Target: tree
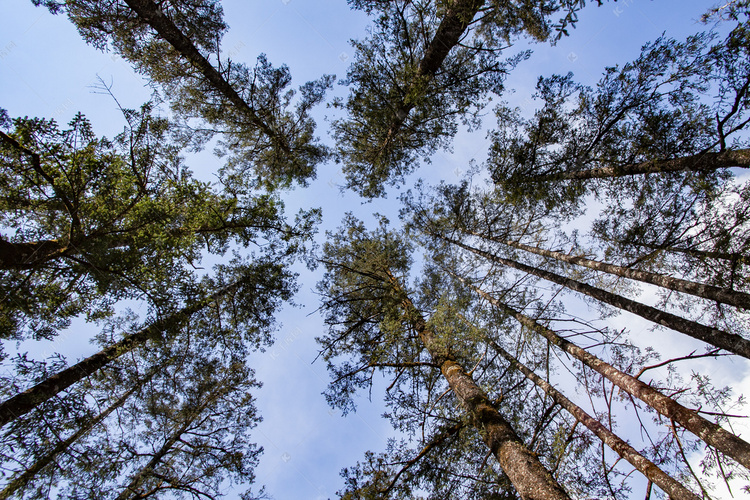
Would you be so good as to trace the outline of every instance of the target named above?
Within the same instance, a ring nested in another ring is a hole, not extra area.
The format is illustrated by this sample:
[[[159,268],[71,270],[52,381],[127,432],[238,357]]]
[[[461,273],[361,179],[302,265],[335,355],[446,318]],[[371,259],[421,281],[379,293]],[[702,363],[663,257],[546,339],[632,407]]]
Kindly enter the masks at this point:
[[[680,179],[693,179],[690,186],[693,190],[710,191],[718,186],[728,167],[750,167],[750,155],[741,133],[750,121],[747,116],[750,67],[747,63],[747,12],[743,12],[726,38],[719,41],[717,31],[696,34],[681,42],[663,37],[644,46],[638,59],[623,66],[607,68],[595,90],[573,82],[573,74],[538,79],[536,96],[544,103],[531,119],[521,118],[517,112],[504,106],[498,109],[500,127],[493,135],[493,146],[488,166],[497,185],[514,197],[545,198],[547,203],[571,203],[587,192],[606,193],[613,198],[617,190],[607,189],[614,184],[631,197],[649,186],[650,173],[670,180],[669,184],[680,186]],[[708,92],[715,92],[715,101],[707,103],[700,98]],[[630,176],[643,178],[620,182],[615,179]],[[594,183],[595,178],[609,181]]]
[[[566,263],[583,264],[604,274],[615,270],[600,262],[542,249],[521,242],[525,240],[542,241],[548,239],[555,212],[532,205],[504,205],[502,195],[470,189],[468,183],[460,186],[438,186],[433,195],[423,194],[416,198],[405,196],[406,205],[405,214],[410,217],[409,227],[435,255],[446,252],[466,260],[466,268],[473,271],[458,271],[455,263],[448,262],[441,267],[442,272],[450,274],[463,283],[468,284],[485,300],[494,305],[500,312],[518,320],[524,328],[542,335],[547,341],[572,355],[634,397],[640,397],[657,411],[661,413],[746,467],[748,444],[733,434],[660,393],[655,389],[611,366],[570,342],[521,311],[536,308],[535,304],[548,304],[535,313],[549,318],[550,314],[544,312],[559,291],[547,299],[536,298],[523,290],[528,287],[538,288],[531,278],[535,277],[556,283],[566,288],[585,293],[616,307],[634,311],[641,308],[633,303],[626,307],[624,297],[584,283],[585,273],[577,273],[575,280],[562,274],[575,273]],[[471,284],[490,282],[513,271],[519,272],[515,277],[508,276],[500,291],[492,295]],[[616,281],[598,278],[598,282],[615,287],[622,276],[634,277],[629,269],[623,269],[623,273],[615,273]],[[598,344],[616,352],[609,355],[616,358],[619,341],[615,344],[605,338]],[[652,307],[653,319],[669,321],[670,314]],[[533,265],[523,264],[518,258],[530,259],[534,254],[545,258]],[[693,354],[663,363],[668,364],[701,356]],[[561,268],[561,273],[549,271],[550,266]],[[733,294],[731,290],[718,289],[717,293]],[[739,335],[729,334],[742,343],[745,339]],[[514,252],[521,254],[515,258],[504,257]],[[703,356],[716,356],[716,349]],[[694,283],[697,290],[701,284]]]
[[[156,369],[148,373],[144,379],[138,381],[113,403],[100,413],[84,423],[81,427],[68,437],[60,441],[49,450],[44,453],[22,472],[14,476],[0,492],[0,498],[8,498],[17,491],[23,489],[41,472],[52,464],[61,453],[68,452],[73,445],[88,434],[114,412],[123,406],[131,396],[142,389],[157,373]],[[159,370],[164,367],[160,365]]]
[[[154,116],[151,104],[138,111],[122,110],[129,126],[112,141],[95,137],[90,123],[79,113],[66,129],[60,129],[54,121],[20,118],[13,121],[13,130],[0,132],[1,192],[3,233],[0,237],[0,284],[4,296],[12,298],[3,302],[3,337],[22,339],[32,334],[37,338],[49,338],[69,324],[70,318],[85,313],[93,320],[111,314],[113,303],[122,298],[146,298],[156,305],[168,303],[179,287],[166,288],[164,284],[188,281],[204,250],[222,255],[233,241],[244,246],[263,238],[283,252],[282,246],[294,247],[309,234],[317,212],[301,215],[295,228],[283,221],[283,205],[277,197],[228,190],[222,191],[193,179],[181,160],[178,149],[168,138],[170,126],[166,120]]]
[[[92,498],[114,497],[121,493],[127,498],[137,494],[160,496],[181,491],[193,498],[221,496],[228,481],[247,486],[253,481],[253,470],[261,450],[248,441],[249,432],[259,419],[253,404],[252,389],[258,385],[245,361],[252,345],[268,343],[267,328],[260,320],[273,321],[273,310],[264,310],[264,303],[281,300],[270,291],[270,299],[263,297],[260,284],[246,279],[243,284],[232,286],[178,324],[171,325],[170,332],[161,341],[131,348],[63,393],[5,426],[3,444],[23,467],[14,467],[15,476],[6,486],[3,494],[33,495],[55,483],[63,495]],[[104,412],[87,409],[89,417],[72,419],[68,414],[54,415],[49,412],[50,403],[67,400],[76,395],[84,396],[84,406],[105,406]],[[97,340],[108,345],[128,323],[136,323],[135,317],[115,322]],[[52,438],[42,439],[49,428]],[[272,274],[267,267],[259,275]],[[255,303],[255,311],[248,307],[248,303]]]
[[[71,1],[33,0],[36,5],[45,5],[53,14],[65,11],[87,42],[102,50],[110,48],[134,65],[135,69],[162,87],[176,114],[185,120],[185,139],[198,148],[219,133],[222,153],[231,155],[224,172],[236,182],[269,188],[286,187],[295,181],[305,185],[310,178],[314,178],[316,165],[327,157],[326,150],[314,136],[315,123],[309,115],[310,109],[321,102],[333,78],[328,76],[301,86],[295,109],[290,109],[295,92],[287,89],[292,79],[286,65],[275,69],[262,54],[253,70],[221,56],[220,40],[226,28],[219,3],[215,0],[203,0],[156,2],[149,0],[124,0],[113,3],[90,0]],[[195,127],[190,123],[196,119],[202,122]]]
[[[665,473],[649,460],[599,422],[597,419],[588,414],[540,377],[494,341],[489,341],[493,348],[512,365],[546,392],[551,397],[594,433],[606,444],[635,467],[644,475],[672,498],[696,499],[700,498]]]
[[[347,186],[366,197],[382,197],[385,185],[396,185],[418,165],[419,160],[426,160],[439,149],[448,149],[460,121],[471,129],[479,127],[479,116],[489,93],[501,93],[505,75],[530,53],[521,52],[503,61],[501,55],[513,39],[527,33],[538,40],[547,40],[555,30],[562,34],[576,19],[576,11],[586,3],[581,1],[555,1],[540,5],[536,2],[454,0],[443,5],[439,2],[386,2],[354,1],[354,6],[379,15],[370,38],[352,43],[358,52],[343,83],[351,88],[347,101],[335,101],[334,106],[346,109],[347,116],[331,123],[337,144],[337,155],[347,176]],[[561,10],[567,15],[554,26],[548,19]]]
[[[275,311],[282,301],[289,299],[294,287],[292,274],[287,271],[281,262],[259,261],[248,265],[219,268],[219,274],[215,280],[205,279],[204,286],[212,287],[215,291],[207,296],[200,295],[200,290],[187,298],[185,307],[165,317],[157,317],[146,326],[135,332],[127,334],[121,339],[108,345],[98,352],[61,371],[47,377],[33,386],[0,403],[0,426],[5,424],[25,414],[69,387],[80,382],[120,356],[151,341],[157,343],[164,342],[168,344],[175,341],[169,332],[177,329],[194,315],[213,304],[224,302],[231,304],[229,320],[235,331],[245,328],[250,332],[246,341],[256,346],[270,343]]]
[[[500,414],[486,394],[465,370],[454,350],[449,333],[441,334],[427,322],[411,300],[398,275],[409,267],[408,246],[382,225],[375,233],[368,233],[360,222],[349,216],[344,227],[326,243],[322,261],[328,270],[319,288],[325,299],[323,304],[331,330],[330,334],[321,340],[325,347],[327,359],[348,354],[366,369],[375,367],[400,368],[428,366],[441,372],[450,389],[465,410],[467,416],[520,495],[527,498],[569,498],[565,492],[519,438],[506,418]],[[344,375],[337,378],[336,385],[347,379],[344,391],[336,390],[331,396],[331,402],[347,405],[347,395],[364,382],[354,377],[363,367],[350,372],[350,364],[333,370]],[[419,353],[425,351],[428,357],[424,362]],[[401,352],[412,355],[403,359]]]

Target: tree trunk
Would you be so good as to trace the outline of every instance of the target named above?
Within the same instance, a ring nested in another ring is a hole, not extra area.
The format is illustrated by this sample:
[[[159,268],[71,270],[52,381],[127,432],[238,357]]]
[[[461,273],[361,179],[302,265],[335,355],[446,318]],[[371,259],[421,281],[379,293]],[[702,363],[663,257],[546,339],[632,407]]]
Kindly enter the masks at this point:
[[[690,248],[683,248],[665,245],[661,245],[646,243],[638,243],[637,246],[649,248],[655,252],[660,251],[684,254],[699,259],[711,259],[724,260],[728,261],[734,265],[739,264],[746,265],[750,265],[750,257],[738,252],[731,253]]]
[[[9,242],[0,235],[0,270],[27,269],[56,258],[64,254],[70,249],[70,246],[57,239],[43,240],[31,242]]]
[[[578,421],[582,423],[611,449],[631,464],[648,479],[659,487],[673,499],[678,500],[699,500],[700,498],[668,475],[652,462],[641,454],[609,429],[602,425],[600,421],[588,414],[514,357],[494,341],[490,340],[491,346],[510,363],[538,386],[558,404],[566,410]]]
[[[158,338],[163,331],[183,322],[196,312],[202,309],[215,300],[239,286],[240,282],[236,282],[223,288],[206,298],[197,301],[187,306],[165,319],[160,320],[137,332],[127,336],[118,342],[79,362],[51,376],[25,391],[0,403],[0,426],[4,425],[27,413],[42,403],[87,377],[120,356],[144,344],[149,340]]]
[[[435,334],[427,325],[424,319],[408,297],[396,278],[390,275],[390,284],[396,292],[403,296],[402,307],[406,316],[434,361],[440,368],[451,389],[468,412],[474,425],[521,497],[526,500],[539,499],[569,499],[568,495],[539,461],[535,454],[528,450],[507,421],[502,417],[484,392],[436,339]]]
[[[680,279],[650,272],[625,267],[562,253],[520,243],[520,242],[498,239],[477,233],[471,234],[539,255],[569,263],[616,275],[622,277],[656,285],[661,287],[745,309],[750,309],[750,294]]]
[[[664,416],[677,423],[697,436],[706,443],[732,458],[750,470],[750,444],[724,429],[718,425],[703,418],[697,412],[687,408],[636,378],[622,372],[560,336],[529,317],[515,310],[476,287],[472,287],[478,294],[509,315],[514,317],[523,325],[541,335],[553,344],[582,362],[587,366],[602,375],[625,392],[640,399]]]
[[[750,167],[750,149],[740,149],[718,152],[707,152],[685,157],[666,160],[653,160],[640,163],[613,167],[605,167],[579,171],[572,171],[534,177],[532,181],[539,182],[567,180],[583,180],[601,178],[610,178],[655,173],[689,171],[701,171],[706,172],[723,168],[739,167],[746,168]]]
[[[413,81],[408,84],[405,95],[410,95],[414,89],[429,82],[439,69],[452,48],[456,46],[464,32],[484,3],[482,0],[454,0],[442,20],[433,38],[430,42],[423,56]],[[394,110],[395,115],[387,133],[386,138],[379,151],[383,151],[401,128],[411,110],[415,107],[415,103],[404,99]]]
[[[440,238],[492,261],[508,266],[558,284],[616,307],[640,316],[657,324],[661,325],[746,358],[750,359],[750,341],[738,335],[730,333],[692,321],[598,288],[553,273],[497,256],[464,244],[459,241],[442,236],[436,235]]]
[[[256,112],[237,92],[213,65],[206,59],[189,39],[163,13],[156,2],[152,0],[125,0],[126,4],[142,19],[146,22],[164,39],[168,42],[197,69],[201,72],[211,85],[247,116],[253,124],[261,130],[288,154],[290,151],[289,146],[283,138],[258,116]]]
[[[60,453],[64,452],[74,443],[84,436],[105,419],[113,412],[125,404],[129,397],[146,384],[158,371],[153,369],[145,378],[121,396],[118,400],[76,432],[66,439],[60,442],[50,451],[45,455],[39,459],[21,474],[10,482],[6,486],[0,493],[0,500],[8,498],[16,491],[25,487],[32,478],[39,472],[51,463]]]

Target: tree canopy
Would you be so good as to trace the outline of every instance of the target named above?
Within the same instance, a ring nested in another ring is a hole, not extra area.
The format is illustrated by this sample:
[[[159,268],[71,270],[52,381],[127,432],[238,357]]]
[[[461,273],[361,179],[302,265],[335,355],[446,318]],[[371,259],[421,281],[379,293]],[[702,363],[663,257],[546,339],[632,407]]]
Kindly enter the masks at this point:
[[[740,425],[748,416],[741,382],[750,367],[749,207],[750,1],[734,0],[707,10],[694,34],[675,36],[671,31],[646,42],[630,61],[610,60],[596,82],[574,72],[544,71],[528,89],[519,88],[525,66],[608,7],[619,18],[623,4],[577,0],[348,0],[350,9],[370,24],[336,60],[349,65],[337,86],[323,54],[314,54],[289,34],[289,46],[308,57],[306,83],[298,85],[284,59],[256,49],[242,60],[225,44],[234,5],[216,0],[31,0],[57,22],[69,21],[86,46],[117,55],[153,93],[141,107],[123,106],[119,88],[98,77],[94,91],[112,107],[109,119],[120,131],[106,138],[81,110],[65,121],[59,113],[33,117],[0,109],[0,377],[0,498],[269,498],[262,482],[294,471],[312,487],[322,480],[291,452],[300,432],[348,441],[349,463],[334,467],[327,448],[316,444],[315,466],[341,478],[335,494],[317,488],[320,499],[537,499],[634,498],[711,499],[750,492],[750,442]],[[368,425],[378,440],[372,447],[350,437],[345,423],[375,407],[389,429]],[[315,379],[328,384],[322,395],[339,427],[319,422],[314,405],[298,393]],[[317,174],[327,168],[345,180],[338,199],[321,190]],[[313,307],[293,336],[274,339],[300,306]],[[334,42],[294,5],[284,0],[278,8],[292,12],[335,51]],[[262,475],[264,446],[291,466]],[[93,343],[66,360],[61,343]],[[395,200],[383,203],[416,172],[423,175]],[[278,422],[260,415],[274,409],[286,413]],[[317,138],[315,129],[325,120],[329,137]],[[435,174],[454,165],[455,180]],[[316,361],[302,376],[295,365]],[[534,95],[520,106],[516,92]],[[275,442],[269,428],[287,435]],[[271,391],[261,383],[274,375]]]

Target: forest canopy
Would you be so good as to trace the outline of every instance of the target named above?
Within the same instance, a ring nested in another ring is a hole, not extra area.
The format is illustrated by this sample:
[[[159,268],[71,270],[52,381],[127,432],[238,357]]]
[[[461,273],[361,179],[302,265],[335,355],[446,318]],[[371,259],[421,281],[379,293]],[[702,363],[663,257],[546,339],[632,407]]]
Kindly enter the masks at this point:
[[[68,73],[86,73],[89,100],[43,114],[33,100],[45,101],[32,82],[0,106],[0,498],[161,498],[518,499],[737,498],[750,493],[750,434],[745,397],[750,371],[750,1],[684,2],[694,22],[669,23],[663,6],[640,7],[623,1],[361,0],[313,6],[283,0],[273,6],[214,0],[32,0],[24,9],[58,30],[45,39],[29,20],[0,53],[0,64],[14,69],[20,53],[40,43],[51,67],[66,64],[52,95],[63,96]],[[117,65],[128,82],[92,71],[88,61]],[[637,10],[655,30],[624,19]]]

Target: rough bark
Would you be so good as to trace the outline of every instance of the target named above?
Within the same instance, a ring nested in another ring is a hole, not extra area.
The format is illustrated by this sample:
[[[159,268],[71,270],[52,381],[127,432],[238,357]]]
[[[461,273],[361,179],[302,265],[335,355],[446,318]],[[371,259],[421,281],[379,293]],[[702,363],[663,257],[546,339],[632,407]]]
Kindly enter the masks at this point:
[[[664,416],[685,428],[707,443],[750,470],[750,444],[724,429],[720,426],[701,417],[698,413],[683,406],[671,398],[666,396],[647,384],[619,370],[563,338],[553,331],[496,299],[478,288],[472,287],[478,294],[503,311],[518,320],[521,324],[544,337],[551,343],[579,360],[593,370],[599,373],[625,392],[640,399]]]
[[[596,168],[587,170],[564,172],[536,177],[532,180],[539,182],[567,180],[580,180],[610,178],[655,173],[689,171],[710,171],[724,168],[739,167],[746,168],[750,167],[750,148],[717,152],[706,152],[686,157],[664,160],[652,160],[640,163],[620,166]]]
[[[644,318],[650,321],[674,330],[746,358],[750,359],[750,341],[738,335],[730,333],[692,321],[590,285],[547,271],[530,266],[483,251],[447,237],[436,235],[440,238],[494,262],[508,266],[558,284]]]
[[[538,459],[523,443],[509,424],[492,404],[487,395],[446,349],[441,346],[434,333],[427,325],[424,319],[396,280],[391,274],[390,285],[403,296],[402,307],[406,316],[433,360],[440,368],[451,389],[469,414],[474,425],[523,500],[569,499],[567,494]]]
[[[69,245],[57,239],[43,240],[31,242],[9,242],[0,235],[0,270],[23,269],[27,269],[56,258],[64,254],[70,249]]]
[[[284,139],[258,116],[256,112],[237,92],[221,74],[200,52],[191,41],[163,13],[156,2],[152,0],[125,0],[126,4],[142,19],[146,22],[164,39],[168,42],[184,57],[209,81],[211,85],[247,116],[253,124],[269,137],[286,152],[289,153],[289,147]]]
[[[530,380],[538,386],[558,404],[566,410],[578,421],[582,423],[611,449],[631,464],[648,479],[659,487],[673,499],[678,500],[699,500],[700,498],[671,477],[605,426],[598,420],[587,413],[514,357],[495,342],[490,340],[492,347],[514,367],[520,371]]]
[[[684,254],[699,259],[713,259],[729,261],[733,266],[738,264],[745,265],[750,264],[750,257],[738,252],[722,252],[718,251],[702,250],[691,248],[683,248],[666,245],[658,245],[646,243],[639,243],[638,246],[646,247],[654,251],[653,254],[660,251]]]
[[[4,425],[27,413],[49,399],[76,383],[91,375],[101,368],[120,356],[144,344],[149,340],[159,338],[163,331],[187,320],[191,315],[205,307],[218,298],[239,286],[239,281],[225,287],[204,299],[198,300],[182,309],[165,319],[157,321],[145,328],[125,337],[120,341],[73,365],[51,376],[23,392],[0,403],[0,426]]]
[[[137,391],[158,372],[154,369],[148,376],[134,386],[121,396],[118,400],[97,416],[89,421],[81,428],[66,439],[61,441],[51,450],[45,455],[37,460],[27,469],[21,474],[8,483],[4,489],[0,492],[0,500],[8,498],[15,492],[25,487],[32,478],[43,469],[55,460],[58,455],[69,449],[71,445],[90,432],[93,428],[104,420],[113,412],[124,405],[131,395]]]
[[[727,304],[746,309],[750,309],[750,294],[672,277],[655,273],[630,268],[594,260],[579,256],[573,256],[560,252],[548,250],[539,247],[523,244],[519,242],[499,239],[476,233],[471,234],[478,236],[539,255],[565,262],[616,275],[622,277],[656,285],[668,289]]]

